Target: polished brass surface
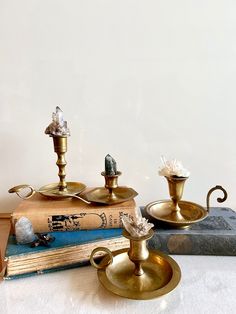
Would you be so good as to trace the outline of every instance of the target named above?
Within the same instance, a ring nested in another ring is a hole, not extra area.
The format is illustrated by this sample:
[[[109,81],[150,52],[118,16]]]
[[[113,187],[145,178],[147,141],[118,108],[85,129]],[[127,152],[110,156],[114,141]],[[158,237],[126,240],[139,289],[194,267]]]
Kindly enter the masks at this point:
[[[110,264],[113,262],[113,257],[112,253],[108,248],[104,247],[96,247],[92,252],[90,256],[90,261],[91,265],[98,269],[104,269]],[[99,252],[104,252],[108,254],[109,256],[110,257],[105,260],[107,261],[101,264],[101,265],[96,263],[94,260],[95,254]]]
[[[91,202],[106,204],[110,205],[119,203],[124,202],[133,198],[139,194],[136,191],[131,188],[125,187],[118,187],[112,190],[112,194],[110,193],[108,189],[103,187],[93,189],[85,194],[86,199]]]
[[[86,203],[91,203],[80,196],[76,195],[80,193],[87,187],[82,183],[78,182],[67,182],[67,190],[65,191],[60,191],[59,188],[58,183],[54,183],[46,185],[42,187],[38,190],[36,191],[32,186],[24,184],[25,185],[19,185],[12,188],[7,192],[12,193],[16,193],[19,197],[23,199],[27,199],[33,196],[35,192],[38,192],[43,195],[52,198],[70,198],[70,197],[79,199]]]
[[[98,270],[98,277],[103,286],[110,291],[120,296],[132,299],[137,299],[142,300],[155,298],[168,293],[178,285],[181,277],[181,272],[177,263],[170,257],[158,251],[148,250],[146,246],[146,240],[150,238],[153,234],[152,229],[147,236],[139,238],[131,237],[126,231],[122,232],[124,236],[130,239],[130,248],[118,250],[103,257],[98,266],[95,262],[95,266]],[[111,261],[111,255],[112,254],[113,258]]]
[[[108,189],[113,189],[118,187],[118,177],[122,174],[119,170],[116,175],[106,175],[106,173],[104,172],[101,173],[102,177],[103,175],[105,179],[105,187]]]
[[[124,230],[123,232],[123,236],[124,236],[129,239],[130,239],[130,248],[128,252],[129,259],[133,262],[135,266],[134,273],[135,275],[140,276],[144,274],[144,271],[142,266],[144,262],[148,259],[149,255],[149,251],[147,248],[146,244],[146,240],[150,239],[153,235],[154,234],[153,230],[150,230],[148,234],[145,236],[136,238],[131,236],[128,232]]]
[[[217,190],[221,190],[222,191],[224,195],[223,198],[217,198],[217,201],[221,203],[225,201],[226,200],[228,195],[227,194],[226,190],[221,186],[218,185],[210,189],[207,195],[206,201],[207,203],[207,210],[209,213],[210,207],[210,197],[213,192]]]
[[[59,169],[59,171],[58,175],[60,179],[59,183],[58,184],[58,190],[62,192],[66,192],[67,190],[67,184],[65,178],[66,176],[65,167],[67,163],[65,159],[65,154],[67,151],[67,137],[65,136],[53,136],[54,150],[57,154],[58,158],[56,163]]]
[[[54,183],[46,185],[42,187],[38,190],[38,192],[45,196],[57,198],[76,197],[77,195],[75,194],[78,194],[82,192],[86,187],[83,183],[77,182],[67,182],[67,190],[65,191],[61,191],[60,188],[57,183]]]
[[[151,216],[156,219],[160,221],[164,222],[173,227],[180,228],[185,228],[197,222],[201,221],[206,218],[208,214],[206,210],[201,206],[195,203],[190,202],[186,201],[179,201],[180,214],[179,216],[179,212],[173,211],[173,204],[171,200],[158,200],[160,201],[155,201],[149,204],[145,208],[146,212]]]
[[[116,175],[106,175],[106,173],[104,172],[101,173],[102,177],[103,175],[105,179],[105,188],[108,189],[109,193],[109,199],[115,199],[117,198],[113,191],[118,187],[118,175],[119,177],[122,173],[118,171]]]
[[[176,216],[179,217],[179,220],[183,219],[182,215],[181,217],[180,209],[178,204],[182,197],[183,193],[184,185],[187,178],[183,177],[166,177],[168,184],[170,197],[172,201],[173,207],[172,206],[172,211],[176,212]]]
[[[207,210],[200,205],[192,202],[186,201],[181,201],[180,199],[182,195],[183,191],[181,191],[182,187],[176,189],[176,193],[174,187],[171,191],[173,195],[172,200],[163,200],[155,201],[149,204],[145,208],[146,212],[151,216],[159,221],[164,222],[173,227],[178,228],[186,228],[195,223],[199,222],[203,220],[208,216],[210,205],[210,197],[213,191],[217,190],[221,190],[224,194],[224,198],[218,198],[217,201],[223,203],[227,198],[227,193],[222,186],[217,186],[211,189],[210,189],[207,195]],[[176,199],[173,202],[173,197]]]

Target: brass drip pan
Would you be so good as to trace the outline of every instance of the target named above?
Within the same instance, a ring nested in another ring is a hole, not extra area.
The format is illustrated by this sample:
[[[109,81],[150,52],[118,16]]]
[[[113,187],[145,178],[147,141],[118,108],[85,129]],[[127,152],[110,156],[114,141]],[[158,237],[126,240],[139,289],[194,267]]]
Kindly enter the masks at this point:
[[[139,194],[136,191],[131,188],[125,187],[117,187],[113,189],[111,193],[107,188],[103,187],[99,187],[92,190],[85,194],[85,197],[88,201],[93,202],[106,204],[110,205],[119,203],[127,201],[133,198]]]
[[[179,283],[181,276],[181,272],[177,263],[170,257],[158,251],[149,250],[149,256],[147,260],[142,262],[142,267],[144,271],[144,274],[140,276],[136,276],[134,273],[135,264],[129,259],[128,253],[129,248],[123,249],[112,252],[113,262],[105,267],[109,262],[109,256],[107,255],[102,259],[99,265],[100,266],[105,268],[98,270],[98,277],[103,286],[110,291],[117,295],[131,299],[140,299],[138,300],[152,299],[166,294],[173,290]]]
[[[208,211],[201,206],[195,203],[187,201],[179,201],[178,205],[180,209],[179,213],[173,210],[173,202],[170,200],[161,200],[159,201],[155,201],[149,204],[145,208],[146,212],[152,217],[159,221],[167,223],[173,227],[180,228],[185,228],[192,224],[204,220],[208,215]]]
[[[45,196],[53,198],[59,198],[74,197],[72,196],[81,193],[86,187],[86,185],[82,183],[78,182],[66,182],[67,186],[67,188],[65,191],[61,191],[60,192],[58,183],[54,183],[48,184],[42,187],[38,190],[39,193]]]

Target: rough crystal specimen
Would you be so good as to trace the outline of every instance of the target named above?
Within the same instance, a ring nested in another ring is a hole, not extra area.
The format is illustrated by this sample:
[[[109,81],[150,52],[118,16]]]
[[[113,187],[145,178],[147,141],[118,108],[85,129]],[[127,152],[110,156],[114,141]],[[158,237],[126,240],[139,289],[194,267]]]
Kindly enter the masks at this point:
[[[24,217],[22,217],[16,222],[15,226],[15,230],[16,240],[18,244],[23,244],[30,243],[34,241],[36,237],[35,236],[31,222],[28,218]]]
[[[57,106],[56,108],[56,112],[52,114],[52,121],[48,127],[46,128],[45,133],[50,135],[51,136],[70,136],[70,131],[67,127],[67,121],[64,121],[63,114],[62,110]]]
[[[184,168],[181,162],[175,159],[173,160],[167,160],[163,157],[161,157],[162,162],[162,166],[159,169],[159,175],[162,176],[169,177],[174,176],[181,177],[185,177],[185,178],[189,177],[190,173],[187,169]]]
[[[116,175],[117,173],[117,167],[116,162],[108,153],[105,158],[105,174],[108,175]]]
[[[141,237],[147,235],[152,227],[154,226],[153,224],[148,222],[148,220],[140,216],[136,216],[135,218],[123,215],[122,220],[123,225],[126,230],[131,236],[136,237]]]

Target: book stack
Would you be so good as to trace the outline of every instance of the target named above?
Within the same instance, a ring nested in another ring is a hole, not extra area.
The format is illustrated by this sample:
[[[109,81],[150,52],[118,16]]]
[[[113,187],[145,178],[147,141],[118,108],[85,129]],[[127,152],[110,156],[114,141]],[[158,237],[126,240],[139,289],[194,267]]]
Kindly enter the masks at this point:
[[[130,241],[122,236],[122,223],[121,219],[123,215],[134,216],[136,211],[135,207],[136,205],[133,199],[122,203],[113,205],[87,204],[77,199],[63,198],[65,199],[49,199],[36,193],[32,198],[22,201],[14,211],[11,216],[11,222],[14,230],[14,225],[20,217],[27,217],[31,222],[35,233],[48,233],[56,238],[54,242],[50,243],[50,247],[39,246],[32,248],[28,244],[22,245],[16,245],[15,235],[10,235],[6,248],[2,248],[2,256],[5,255],[4,266],[4,278],[9,279],[52,271],[75,267],[89,264],[89,258],[93,249],[99,246],[106,247],[112,251],[128,247]],[[101,257],[104,253],[97,254],[97,258]]]

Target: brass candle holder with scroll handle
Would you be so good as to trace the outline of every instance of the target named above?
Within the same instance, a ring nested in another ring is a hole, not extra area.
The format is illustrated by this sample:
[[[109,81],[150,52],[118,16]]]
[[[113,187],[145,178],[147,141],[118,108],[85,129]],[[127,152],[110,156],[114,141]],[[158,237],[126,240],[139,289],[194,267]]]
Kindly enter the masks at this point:
[[[138,193],[133,189],[129,187],[118,186],[118,177],[122,174],[119,170],[113,175],[107,175],[105,171],[101,172],[101,174],[105,179],[105,187],[99,187],[92,190],[86,193],[85,196],[88,201],[93,202],[111,205],[127,201],[134,198],[134,197],[138,195]]]
[[[181,271],[177,263],[170,257],[158,251],[148,249],[145,242],[152,237],[154,233],[151,229],[146,236],[138,237],[132,237],[125,229],[122,235],[130,240],[130,248],[119,250],[112,252],[108,249],[103,247],[99,247],[92,251],[90,258],[91,264],[97,269],[98,277],[104,287],[113,293],[126,298],[139,300],[152,299],[168,293],[174,289],[179,283],[181,276]],[[101,252],[106,254],[99,263],[95,262],[94,258],[97,252]]]
[[[186,201],[181,200],[183,193],[184,185],[187,178],[183,177],[177,177],[173,176],[171,177],[166,177],[168,183],[169,191],[170,196],[171,200],[161,200],[152,202],[148,204],[145,208],[146,212],[152,217],[158,221],[166,223],[171,226],[177,228],[186,228],[195,223],[199,222],[203,220],[208,216],[210,209],[210,198],[212,193],[217,190],[220,190],[224,193],[222,198],[217,197],[217,201],[221,203],[227,199],[227,192],[222,186],[218,185],[210,189],[207,194],[206,201],[207,209],[198,204],[192,202]]]

